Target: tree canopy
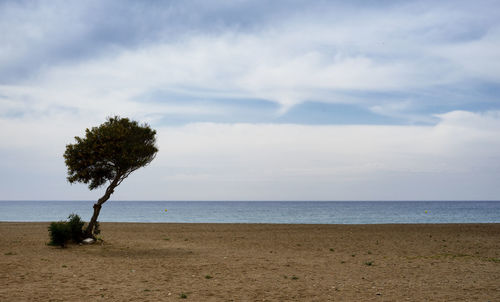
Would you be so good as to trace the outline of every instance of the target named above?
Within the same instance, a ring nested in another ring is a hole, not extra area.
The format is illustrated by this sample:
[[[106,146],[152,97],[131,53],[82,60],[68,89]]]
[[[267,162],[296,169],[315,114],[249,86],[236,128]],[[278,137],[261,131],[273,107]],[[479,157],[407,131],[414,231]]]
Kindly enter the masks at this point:
[[[87,184],[91,191],[109,182],[105,193],[94,206],[94,214],[86,230],[87,235],[91,235],[102,204],[109,199],[115,188],[134,171],[149,164],[155,157],[158,150],[156,146],[156,131],[146,124],[141,125],[135,121],[116,116],[108,118],[101,126],[86,129],[84,138],[75,137],[76,143],[67,145],[64,157],[68,170],[67,180],[71,183],[79,182]]]
[[[116,116],[109,119],[104,123],[98,127],[94,127],[85,131],[85,138],[75,137],[76,143],[67,145],[66,150],[64,154],[65,162],[68,168],[68,176],[67,178],[70,183],[81,182],[87,184],[90,190],[95,189],[103,185],[108,181],[112,181],[118,177],[120,182],[132,172],[148,164],[154,159],[157,152],[156,141],[155,137],[156,131],[150,128],[148,124],[140,125],[136,121],[132,121],[127,118],[121,118]]]

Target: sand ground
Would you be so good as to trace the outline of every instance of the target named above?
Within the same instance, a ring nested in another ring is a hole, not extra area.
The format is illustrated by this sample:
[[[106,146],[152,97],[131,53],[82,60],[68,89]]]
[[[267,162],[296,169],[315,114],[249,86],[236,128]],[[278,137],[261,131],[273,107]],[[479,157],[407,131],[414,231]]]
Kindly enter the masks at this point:
[[[430,225],[286,225],[252,224],[160,224],[102,223],[101,227],[104,243],[87,246],[71,245],[65,249],[48,246],[48,223],[4,223],[0,224],[0,301],[262,301],[500,301],[500,224]]]

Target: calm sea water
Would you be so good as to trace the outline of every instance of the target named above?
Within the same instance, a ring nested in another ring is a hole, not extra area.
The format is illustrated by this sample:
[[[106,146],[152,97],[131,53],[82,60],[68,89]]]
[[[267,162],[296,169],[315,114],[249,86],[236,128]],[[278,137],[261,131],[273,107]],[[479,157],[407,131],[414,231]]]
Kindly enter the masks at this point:
[[[178,201],[116,201],[110,200],[103,205],[99,218],[103,222],[164,222],[201,223],[283,223],[306,224],[373,224],[396,223],[500,223],[500,201],[354,201],[344,202],[338,201],[330,202],[304,201],[300,202],[292,201],[269,202],[213,201],[182,202]],[[0,201],[0,221],[50,221],[65,220],[70,213],[78,213],[86,222],[91,218],[93,201]]]

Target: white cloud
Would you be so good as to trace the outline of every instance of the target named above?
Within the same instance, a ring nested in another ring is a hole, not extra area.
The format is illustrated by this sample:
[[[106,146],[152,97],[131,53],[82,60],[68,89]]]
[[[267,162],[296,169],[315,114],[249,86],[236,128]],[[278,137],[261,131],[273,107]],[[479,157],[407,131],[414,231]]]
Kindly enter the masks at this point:
[[[498,175],[500,159],[500,138],[496,134],[500,129],[499,112],[494,112],[481,115],[468,112],[451,112],[440,117],[441,122],[435,126],[320,126],[236,124],[232,125],[214,124],[193,124],[182,127],[161,128],[159,137],[161,153],[149,171],[158,179],[154,184],[163,183],[166,189],[157,191],[159,199],[305,199],[309,198],[326,199],[383,199],[446,198],[450,199],[477,198],[494,198],[498,191],[491,188],[482,192]],[[419,189],[402,192],[412,186]],[[476,188],[466,192],[462,188]],[[401,187],[393,186],[400,182]],[[148,181],[140,181],[143,185]]]
[[[493,112],[480,115],[468,112],[451,112],[440,117],[441,122],[434,126],[320,126],[253,124],[222,124],[200,123],[176,127],[157,127],[160,153],[152,165],[137,172],[128,179],[115,194],[115,199],[335,199],[410,199],[427,198],[462,199],[471,197],[489,199],[500,193],[490,184],[500,176],[500,139],[497,134],[500,129],[499,112]],[[17,152],[16,168],[4,163],[4,171],[14,168],[18,171],[39,170],[47,174],[47,178],[57,183],[60,198],[76,199],[100,194],[98,192],[84,193],[83,186],[70,186],[64,183],[62,154],[65,144],[72,141],[71,135],[77,126],[68,121],[47,121],[42,132],[36,123],[18,124],[11,136],[2,135],[3,142],[15,141],[14,136],[25,136],[25,145],[2,144],[2,152]],[[48,198],[54,192],[37,193],[29,198]],[[20,194],[6,187],[1,190],[13,198]]]
[[[366,103],[367,108],[380,108],[394,105],[383,99],[357,96],[349,92],[365,92],[411,93],[446,85],[461,85],[469,80],[499,81],[498,54],[494,51],[500,42],[498,22],[488,26],[475,24],[468,11],[441,6],[424,7],[417,4],[394,6],[383,10],[374,8],[361,10],[355,14],[343,8],[339,9],[346,14],[335,13],[331,7],[322,12],[306,12],[302,15],[289,16],[277,23],[266,24],[253,31],[238,31],[227,29],[212,33],[201,31],[172,40],[146,44],[140,47],[115,49],[107,55],[88,58],[79,62],[47,66],[28,83],[16,84],[18,93],[6,86],[0,87],[0,93],[15,101],[19,101],[19,94],[35,100],[43,107],[53,106],[74,107],[91,115],[120,111],[126,114],[146,115],[155,112],[178,112],[183,110],[159,104],[146,106],[137,102],[136,97],[155,90],[165,89],[183,91],[191,97],[221,96],[265,99],[279,103],[283,112],[296,104],[309,100],[339,103]],[[477,33],[460,33],[469,26],[475,26]],[[484,27],[490,31],[481,33]],[[188,112],[197,111],[193,107]]]
[[[500,49],[500,29],[498,26],[490,29],[482,38],[476,40],[452,43],[435,47],[432,51],[443,58],[449,61],[460,69],[458,72],[462,74],[461,79],[464,74],[468,74],[471,79],[477,79],[496,83],[500,83],[500,53],[496,50]]]
[[[322,126],[255,124],[228,124],[198,123],[175,127],[157,127],[160,152],[151,166],[138,171],[123,183],[115,195],[114,199],[160,199],[164,200],[217,199],[413,199],[462,199],[467,198],[492,199],[500,193],[492,183],[499,178],[500,164],[500,112],[480,114],[456,111],[441,115],[437,126]],[[61,117],[57,120],[36,120],[14,123],[10,120],[1,119],[1,129],[9,127],[10,131],[2,131],[0,139],[3,158],[16,158],[2,163],[3,175],[24,173],[24,178],[35,183],[45,183],[47,188],[36,191],[17,190],[8,178],[2,185],[3,198],[51,199],[55,194],[61,199],[94,199],[100,192],[87,192],[83,185],[71,186],[65,183],[62,154],[65,144],[72,142],[74,135],[82,135],[84,127],[90,127],[84,121]]]
[[[0,151],[5,161],[1,163],[4,170],[1,198],[88,198],[94,194],[64,183],[62,154],[65,145],[86,128],[101,123],[107,116],[117,114],[152,123],[159,131],[160,155],[151,167],[139,171],[117,191],[117,199],[296,199],[496,198],[499,192],[492,179],[499,179],[499,112],[483,114],[455,111],[436,116],[418,113],[419,101],[445,87],[460,94],[471,83],[500,85],[498,47],[500,42],[498,10],[490,9],[491,3],[472,4],[451,2],[442,4],[419,2],[363,7],[323,4],[298,12],[284,6],[258,24],[224,23],[202,27],[207,17],[196,15],[196,24],[186,27],[168,23],[143,24],[143,32],[153,28],[155,33],[141,41],[141,31],[130,32],[134,39],[123,38],[128,32],[113,32],[127,22],[96,18],[107,30],[99,37],[89,14],[106,15],[97,2],[71,9],[61,2],[57,6],[0,4],[0,27],[5,33],[0,40],[5,47],[0,48],[0,128]],[[355,104],[380,115],[397,117],[409,122],[438,122],[433,126],[355,126],[324,126],[221,123],[196,123],[196,116],[232,115],[224,106],[206,105],[203,99],[267,99],[281,106],[279,114],[304,101]],[[190,124],[169,128],[158,121],[169,115],[188,117]],[[451,108],[460,95],[447,98],[431,95],[442,108]],[[26,179],[40,184],[33,192],[19,189]],[[176,6],[171,17],[191,10]],[[166,38],[172,31],[171,27],[182,31],[173,38]],[[467,108],[476,108],[477,99],[469,99]],[[134,6],[130,6],[127,16],[135,16]],[[140,17],[131,25],[149,21]],[[238,17],[219,15],[224,21]]]

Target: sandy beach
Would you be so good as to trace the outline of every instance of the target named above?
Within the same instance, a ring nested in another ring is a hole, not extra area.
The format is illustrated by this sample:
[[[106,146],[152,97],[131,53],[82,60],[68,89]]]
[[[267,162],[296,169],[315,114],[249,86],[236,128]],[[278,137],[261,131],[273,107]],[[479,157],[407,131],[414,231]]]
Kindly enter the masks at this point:
[[[234,301],[500,301],[500,224],[430,225],[280,225],[258,224],[167,224],[101,223],[103,243],[86,246],[70,245],[65,249],[48,246],[48,223],[11,223],[1,222],[0,227],[0,301]]]

